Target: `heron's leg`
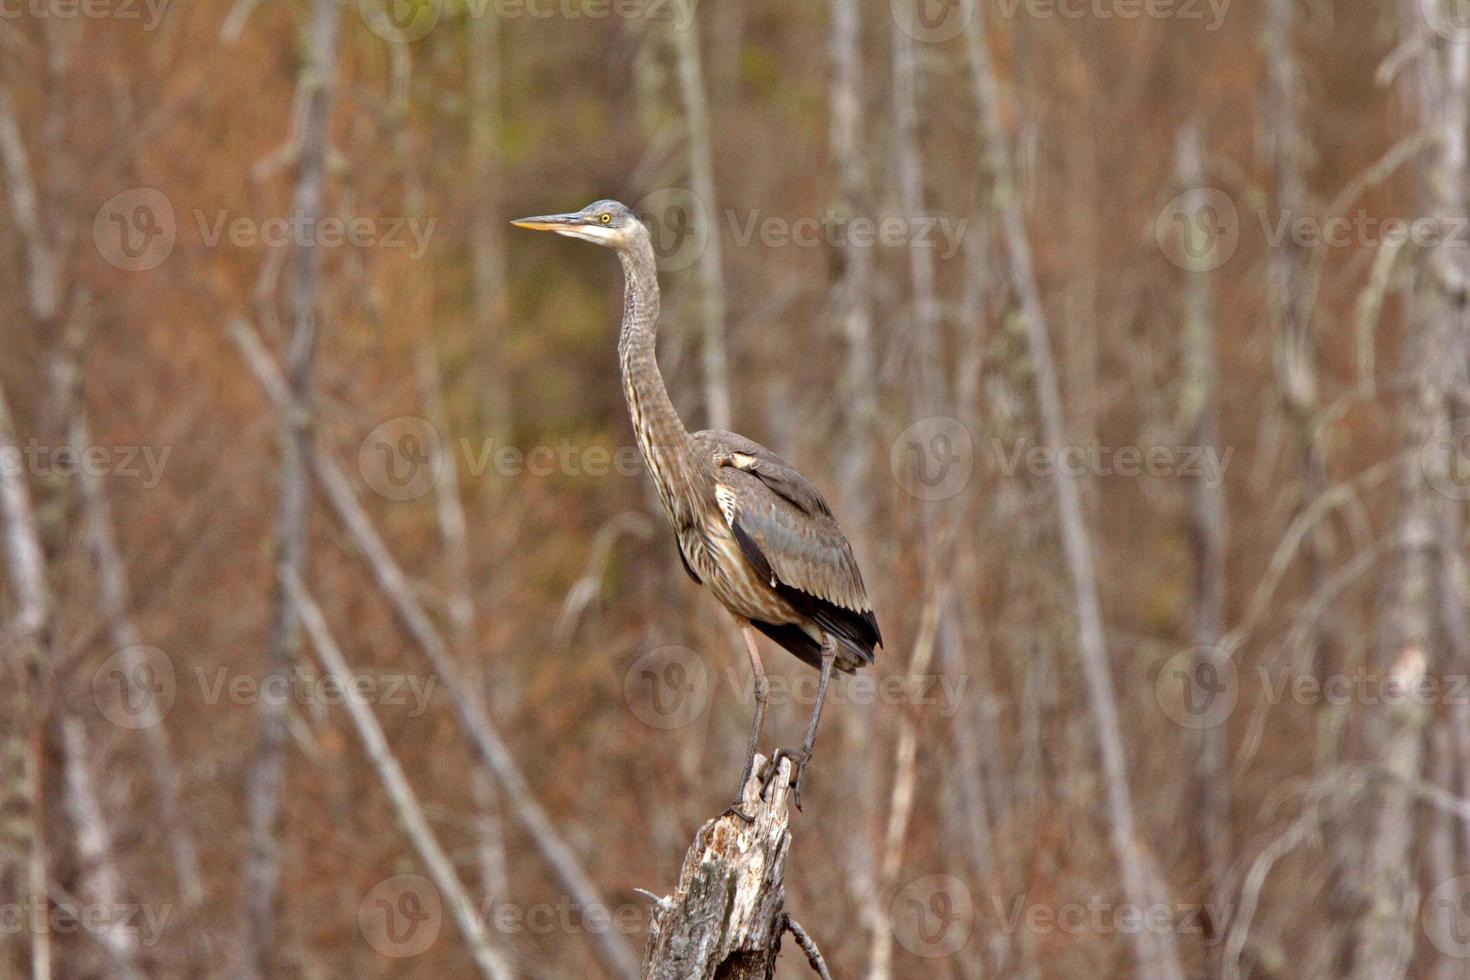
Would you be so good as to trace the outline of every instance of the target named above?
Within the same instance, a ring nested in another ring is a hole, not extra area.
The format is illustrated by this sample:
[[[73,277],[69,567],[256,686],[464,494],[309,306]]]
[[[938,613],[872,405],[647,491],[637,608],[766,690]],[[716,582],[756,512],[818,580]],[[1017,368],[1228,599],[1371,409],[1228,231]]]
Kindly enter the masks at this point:
[[[747,624],[742,630],[752,669],[755,706],[744,765],[740,781],[739,793],[743,794],[744,786],[751,776],[769,692],[769,683],[764,670],[761,656],[757,646],[753,627]]]
[[[769,685],[756,641],[753,627],[747,623],[741,628],[752,669],[755,706],[744,765],[734,801],[724,812],[734,814],[749,822],[754,819],[738,808],[743,800],[744,788],[752,773],[769,692]]]
[[[796,806],[800,811],[800,782],[806,766],[812,756],[816,734],[836,656],[836,640],[824,630],[821,657],[821,673],[813,712],[799,754],[780,748],[773,755],[763,788],[763,793],[775,778],[783,758],[792,758],[794,765],[794,771],[791,785]]]

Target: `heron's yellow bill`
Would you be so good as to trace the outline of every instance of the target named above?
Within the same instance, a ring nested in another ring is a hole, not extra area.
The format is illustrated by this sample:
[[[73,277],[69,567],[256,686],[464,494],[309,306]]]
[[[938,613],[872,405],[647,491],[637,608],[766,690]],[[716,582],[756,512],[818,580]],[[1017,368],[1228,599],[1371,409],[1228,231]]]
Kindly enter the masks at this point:
[[[517,227],[532,230],[554,231],[573,223],[574,216],[569,214],[561,215],[544,215],[512,220],[511,224]]]

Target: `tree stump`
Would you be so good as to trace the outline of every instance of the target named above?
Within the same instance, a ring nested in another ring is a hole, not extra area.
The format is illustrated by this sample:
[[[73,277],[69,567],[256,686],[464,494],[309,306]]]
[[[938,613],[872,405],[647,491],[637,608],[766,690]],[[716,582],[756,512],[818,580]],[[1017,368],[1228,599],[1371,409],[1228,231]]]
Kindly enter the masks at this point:
[[[784,759],[767,801],[761,799],[759,777],[766,765],[765,757],[757,755],[753,775],[744,788],[741,809],[755,818],[750,824],[731,814],[704,823],[686,855],[674,895],[658,899],[653,911],[642,973],[643,980],[767,980],[773,977],[783,932],[790,926],[784,907],[784,875],[791,837],[788,829],[791,763]],[[808,953],[814,964],[821,959],[812,947]]]

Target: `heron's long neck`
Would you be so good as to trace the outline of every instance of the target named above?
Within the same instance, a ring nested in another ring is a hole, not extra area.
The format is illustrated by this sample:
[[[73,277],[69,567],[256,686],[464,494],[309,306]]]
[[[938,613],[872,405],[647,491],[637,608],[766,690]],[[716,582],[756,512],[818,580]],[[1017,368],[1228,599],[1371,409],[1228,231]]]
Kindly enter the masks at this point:
[[[655,342],[660,306],[660,299],[652,247],[646,240],[636,240],[629,249],[618,252],[625,272],[625,307],[618,347],[623,385],[635,436],[665,509],[678,527],[693,522],[699,499],[697,489],[701,474],[691,439],[669,396],[657,364]]]

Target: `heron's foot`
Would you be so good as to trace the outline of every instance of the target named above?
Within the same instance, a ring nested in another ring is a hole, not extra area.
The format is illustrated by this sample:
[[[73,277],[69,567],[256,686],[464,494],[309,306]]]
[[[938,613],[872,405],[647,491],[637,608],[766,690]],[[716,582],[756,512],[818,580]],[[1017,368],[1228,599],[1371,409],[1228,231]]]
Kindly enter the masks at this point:
[[[711,460],[716,467],[732,467],[736,466],[734,455],[729,453],[716,453]]]
[[[790,759],[793,765],[792,777],[789,785],[793,792],[793,800],[799,812],[802,808],[800,792],[801,780],[811,756],[810,751],[804,750],[794,751],[779,747],[772,756],[762,782],[761,797],[765,799],[767,793],[779,774],[783,759]]]
[[[746,813],[741,807],[743,802],[743,798],[737,798],[728,805],[720,815],[721,818],[732,815],[749,824],[754,822],[754,815]]]

